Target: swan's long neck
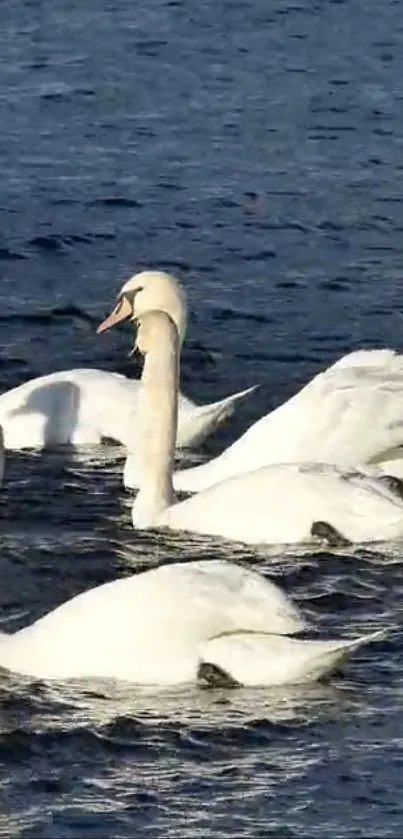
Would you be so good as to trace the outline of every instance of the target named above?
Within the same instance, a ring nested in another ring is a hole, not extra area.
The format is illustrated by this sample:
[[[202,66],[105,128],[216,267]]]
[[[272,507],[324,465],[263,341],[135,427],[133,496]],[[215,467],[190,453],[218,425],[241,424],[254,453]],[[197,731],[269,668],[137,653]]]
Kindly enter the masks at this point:
[[[140,431],[138,442],[139,448],[139,492],[134,503],[132,513],[134,527],[148,527],[158,524],[159,515],[174,502],[172,478],[177,430],[179,374],[179,344],[177,332],[173,324],[169,335],[161,336],[163,339],[146,354],[142,376],[138,415]]]

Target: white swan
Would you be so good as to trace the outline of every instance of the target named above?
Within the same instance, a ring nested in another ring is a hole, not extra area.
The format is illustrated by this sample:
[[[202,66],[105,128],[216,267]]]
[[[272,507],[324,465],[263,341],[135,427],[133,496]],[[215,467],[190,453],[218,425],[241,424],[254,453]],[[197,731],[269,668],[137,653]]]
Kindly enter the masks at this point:
[[[188,492],[198,492],[234,475],[274,463],[307,461],[333,463],[343,467],[375,463],[389,474],[403,477],[403,355],[390,350],[363,350],[348,354],[313,379],[296,395],[252,425],[243,435],[218,456],[206,463],[174,473],[174,485],[176,489]],[[129,460],[125,472],[126,486],[133,487],[138,486],[137,462]]]
[[[15,672],[41,679],[107,678],[151,685],[168,685],[192,682],[199,676],[210,682],[272,685],[312,681],[334,669],[355,649],[379,636],[379,632],[353,640],[325,641],[301,641],[287,636],[301,630],[304,624],[299,611],[279,588],[256,573],[224,561],[211,560],[169,565],[101,585],[75,597],[31,625],[11,635],[0,633],[0,666]]]
[[[35,378],[5,393],[0,396],[0,422],[3,426],[6,449],[41,448],[57,444],[95,445],[105,438],[112,438],[134,452],[136,447],[136,425],[139,382],[115,373],[94,369],[72,369]],[[144,271],[131,278],[122,288],[115,311],[105,322],[117,322],[133,312],[130,303],[135,297],[138,310],[157,307],[167,311],[178,325],[182,340],[186,329],[187,307],[185,293],[175,278],[163,272]],[[213,403],[197,406],[181,394],[179,404],[177,445],[182,448],[197,445],[232,413],[236,405],[255,388],[250,388]]]
[[[301,542],[325,531],[318,524],[323,523],[353,542],[395,540],[403,537],[403,500],[394,487],[390,488],[389,480],[326,464],[279,464],[261,468],[225,480],[179,503],[174,503],[172,480],[179,372],[179,341],[176,327],[171,318],[164,312],[147,312],[138,321],[137,347],[145,356],[139,405],[139,431],[143,438],[139,450],[140,489],[132,507],[133,525],[138,528],[167,526],[174,529],[216,535],[248,543],[288,543]]]

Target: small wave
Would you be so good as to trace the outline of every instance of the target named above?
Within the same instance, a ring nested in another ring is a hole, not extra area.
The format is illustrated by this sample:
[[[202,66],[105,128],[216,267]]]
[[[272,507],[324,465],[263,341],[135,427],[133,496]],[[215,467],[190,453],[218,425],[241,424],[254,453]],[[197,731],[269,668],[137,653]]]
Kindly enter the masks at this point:
[[[82,234],[73,234],[64,236],[60,236],[55,234],[50,234],[48,235],[38,235],[28,240],[28,244],[33,247],[48,251],[62,251],[70,245],[81,243],[91,243],[91,236]]]
[[[89,206],[98,206],[98,205],[110,207],[135,208],[141,207],[141,203],[135,199],[117,196],[109,196],[107,197],[99,198],[89,202]]]
[[[98,318],[91,315],[83,309],[73,304],[65,304],[67,305],[56,306],[51,309],[31,312],[12,312],[5,314],[0,314],[0,323],[7,322],[19,322],[46,325],[50,324],[60,318],[64,318],[74,320],[80,320],[92,325],[98,324]]]
[[[273,322],[273,318],[269,315],[256,312],[236,310],[232,308],[223,307],[221,308],[214,308],[212,315],[213,320],[220,322],[223,322],[238,319],[245,320],[257,323],[264,323],[264,324]]]
[[[0,247],[0,260],[5,261],[13,261],[24,260],[28,258],[26,255],[16,251],[11,250],[6,247]]]

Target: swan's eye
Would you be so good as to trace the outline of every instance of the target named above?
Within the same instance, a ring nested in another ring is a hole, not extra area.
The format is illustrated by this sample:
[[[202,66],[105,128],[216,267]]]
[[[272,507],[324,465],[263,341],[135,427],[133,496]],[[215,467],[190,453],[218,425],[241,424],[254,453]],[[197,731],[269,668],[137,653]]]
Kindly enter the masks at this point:
[[[136,296],[139,292],[143,291],[145,289],[142,287],[140,287],[133,290],[129,290],[124,292],[121,296],[121,298],[126,300],[129,304],[133,311],[134,309],[134,300]]]

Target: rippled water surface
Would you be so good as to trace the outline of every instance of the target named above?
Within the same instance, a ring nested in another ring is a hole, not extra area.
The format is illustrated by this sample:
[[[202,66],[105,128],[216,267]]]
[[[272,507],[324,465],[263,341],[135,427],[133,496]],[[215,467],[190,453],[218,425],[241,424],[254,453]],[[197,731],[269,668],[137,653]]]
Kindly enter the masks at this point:
[[[43,372],[77,366],[98,366],[131,374],[128,331],[97,337],[93,326],[105,313],[122,280],[145,265],[173,270],[187,288],[192,314],[183,360],[183,390],[201,403],[259,381],[261,390],[195,458],[206,458],[229,443],[254,419],[292,394],[309,377],[349,349],[364,346],[402,346],[403,208],[403,3],[399,0],[327,0],[290,3],[286,0],[208,0],[197,5],[178,0],[79,0],[2,0],[0,34],[0,381],[2,391]],[[105,684],[37,685],[3,673],[0,682],[0,837],[213,837],[398,837],[402,835],[403,727],[401,663],[402,562],[399,553],[283,555],[198,538],[132,533],[128,497],[121,487],[122,451],[109,445],[94,452],[10,453],[1,497],[0,620],[7,629],[17,628],[86,588],[162,561],[219,556],[253,565],[280,582],[295,597],[318,632],[351,634],[375,625],[396,627],[388,640],[362,651],[350,663],[343,678],[328,685],[288,691],[215,690],[139,691]],[[131,562],[114,551],[117,542],[134,548]]]

